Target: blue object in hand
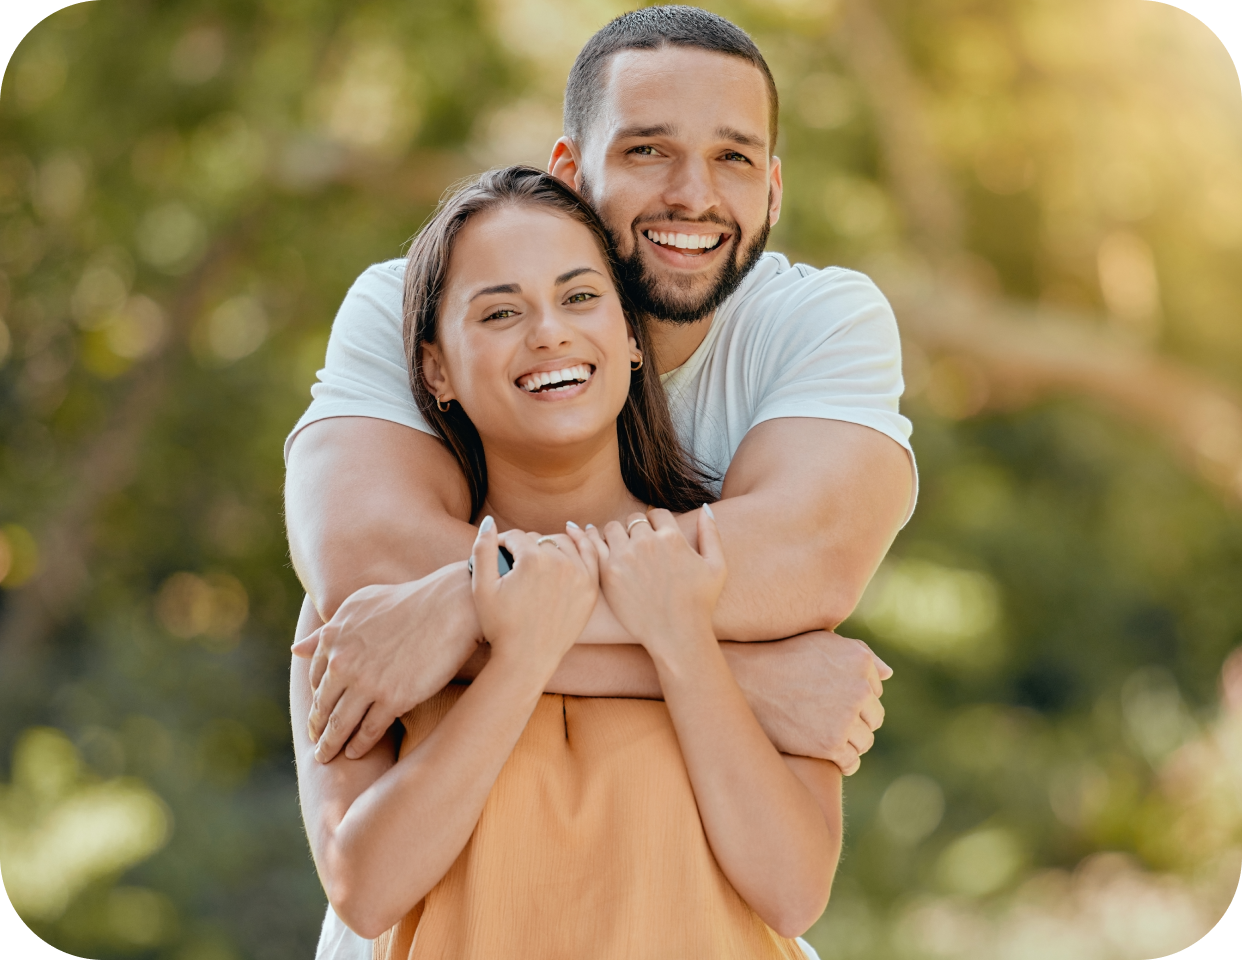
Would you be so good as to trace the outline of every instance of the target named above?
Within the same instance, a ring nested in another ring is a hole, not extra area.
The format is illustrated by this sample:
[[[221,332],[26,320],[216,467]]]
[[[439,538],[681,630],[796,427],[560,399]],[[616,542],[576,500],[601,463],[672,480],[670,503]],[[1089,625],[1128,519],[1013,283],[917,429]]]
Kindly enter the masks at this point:
[[[509,572],[513,567],[514,560],[512,555],[502,544],[498,549],[498,565],[499,575],[503,576]],[[467,562],[468,570],[473,574],[473,557],[469,557]]]

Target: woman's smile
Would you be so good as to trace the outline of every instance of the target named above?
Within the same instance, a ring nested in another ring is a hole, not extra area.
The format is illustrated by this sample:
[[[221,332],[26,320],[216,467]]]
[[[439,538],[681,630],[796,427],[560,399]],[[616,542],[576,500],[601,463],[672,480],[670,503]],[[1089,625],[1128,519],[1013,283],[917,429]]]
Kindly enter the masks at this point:
[[[579,396],[585,392],[595,372],[595,366],[585,362],[578,362],[571,359],[543,365],[543,369],[534,370],[524,374],[515,380],[515,385],[524,393],[536,399],[545,400],[561,400]]]

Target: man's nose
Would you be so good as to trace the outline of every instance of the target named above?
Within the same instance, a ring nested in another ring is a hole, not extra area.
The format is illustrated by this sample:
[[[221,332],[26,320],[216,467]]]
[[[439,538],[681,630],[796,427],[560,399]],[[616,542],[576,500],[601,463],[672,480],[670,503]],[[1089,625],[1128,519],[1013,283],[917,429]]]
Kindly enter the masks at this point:
[[[672,167],[669,181],[662,197],[668,206],[683,210],[692,217],[697,217],[715,208],[720,203],[711,165],[704,157],[686,157]]]

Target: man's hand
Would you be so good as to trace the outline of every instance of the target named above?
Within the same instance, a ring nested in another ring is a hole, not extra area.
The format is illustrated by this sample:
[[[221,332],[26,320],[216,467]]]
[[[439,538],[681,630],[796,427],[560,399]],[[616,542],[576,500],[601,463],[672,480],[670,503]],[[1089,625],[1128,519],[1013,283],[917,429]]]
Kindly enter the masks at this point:
[[[892,677],[892,670],[861,641],[821,630],[770,643],[724,644],[725,652],[736,678],[763,729],[781,753],[833,761],[848,776],[859,770],[861,756],[874,744],[874,731],[882,725],[885,710],[880,701],[883,690],[882,681]]]
[[[403,584],[367,586],[349,595],[329,622],[294,646],[294,654],[312,657],[310,680],[315,692],[307,726],[311,741],[317,742],[316,759],[327,763],[350,741],[345,754],[352,759],[366,755],[396,719],[446,686],[476,650],[479,631],[466,563],[452,564],[422,579]]]

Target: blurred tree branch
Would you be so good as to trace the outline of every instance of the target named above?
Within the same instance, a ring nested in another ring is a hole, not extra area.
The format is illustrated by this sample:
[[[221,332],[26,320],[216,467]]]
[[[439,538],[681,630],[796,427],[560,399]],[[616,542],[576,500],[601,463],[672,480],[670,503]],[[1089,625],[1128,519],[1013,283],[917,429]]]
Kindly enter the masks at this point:
[[[992,403],[1004,406],[1024,405],[1049,394],[1071,393],[1093,400],[1164,436],[1204,476],[1233,498],[1242,498],[1242,402],[1235,391],[1196,370],[1131,341],[1111,329],[1098,317],[1049,311],[982,291],[959,266],[968,258],[962,242],[963,204],[927,130],[923,90],[903,51],[872,0],[845,0],[830,37],[837,53],[857,77],[870,102],[892,191],[902,208],[918,258],[928,265],[924,271],[905,264],[881,279],[901,321],[903,334],[930,354],[955,358],[983,377]]]

